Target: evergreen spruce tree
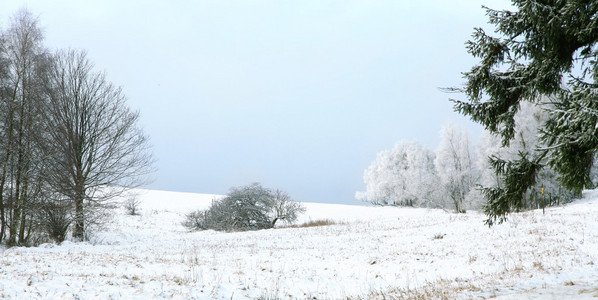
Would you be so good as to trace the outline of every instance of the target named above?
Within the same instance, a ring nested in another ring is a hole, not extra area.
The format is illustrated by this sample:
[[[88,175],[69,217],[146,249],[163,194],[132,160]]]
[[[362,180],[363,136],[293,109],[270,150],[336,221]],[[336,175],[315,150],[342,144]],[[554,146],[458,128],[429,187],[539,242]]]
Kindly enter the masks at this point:
[[[487,201],[485,211],[488,216],[487,224],[504,221],[508,213],[520,209],[525,192],[534,185],[545,160],[559,175],[559,180],[564,187],[578,192],[591,185],[590,173],[598,147],[598,46],[598,2],[577,0],[513,0],[516,11],[499,11],[485,7],[490,23],[495,26],[496,36],[488,35],[481,27],[474,30],[472,41],[467,41],[467,50],[481,61],[465,74],[466,87],[451,89],[466,94],[467,101],[452,100],[456,111],[468,116],[502,139],[502,144],[506,146],[514,138],[515,126],[514,117],[523,101],[534,102],[542,96],[550,97],[552,103],[548,119],[540,129],[542,142],[545,146],[530,153],[521,153],[517,159],[505,160],[490,157],[491,163],[502,183],[498,186],[482,189]]]

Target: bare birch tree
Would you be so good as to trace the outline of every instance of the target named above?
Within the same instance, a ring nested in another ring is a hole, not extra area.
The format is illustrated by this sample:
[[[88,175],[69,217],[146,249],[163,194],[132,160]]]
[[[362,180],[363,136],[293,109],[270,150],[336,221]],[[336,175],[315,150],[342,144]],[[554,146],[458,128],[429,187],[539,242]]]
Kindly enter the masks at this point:
[[[36,145],[38,130],[38,116],[41,99],[40,88],[40,70],[45,62],[45,50],[42,45],[43,35],[35,18],[26,10],[20,10],[14,16],[8,29],[2,33],[2,46],[0,50],[3,78],[0,82],[0,138],[0,242],[8,232],[8,245],[25,244],[33,226],[32,214],[33,201],[43,189],[39,185],[41,153]]]
[[[466,208],[465,200],[466,196],[474,187],[477,181],[474,165],[474,159],[467,131],[451,123],[443,128],[441,132],[441,140],[440,145],[436,152],[436,157],[434,162],[437,173],[439,177],[440,185],[442,191],[440,196],[449,200],[457,213],[464,213]]]
[[[49,131],[46,151],[50,159],[48,181],[53,190],[71,201],[74,207],[74,225],[73,238],[81,240],[86,239],[86,227],[100,220],[98,215],[112,198],[121,194],[128,189],[143,184],[147,174],[152,171],[152,159],[147,138],[137,124],[139,114],[130,110],[126,104],[126,99],[121,89],[108,81],[104,73],[93,71],[93,64],[88,60],[85,51],[58,51],[54,56],[45,91],[48,99],[45,121]]]
[[[1,243],[5,235],[6,227],[6,219],[4,190],[6,185],[8,161],[7,157],[9,148],[9,120],[11,104],[8,100],[9,72],[9,64],[7,56],[6,43],[4,32],[0,31],[0,241]]]

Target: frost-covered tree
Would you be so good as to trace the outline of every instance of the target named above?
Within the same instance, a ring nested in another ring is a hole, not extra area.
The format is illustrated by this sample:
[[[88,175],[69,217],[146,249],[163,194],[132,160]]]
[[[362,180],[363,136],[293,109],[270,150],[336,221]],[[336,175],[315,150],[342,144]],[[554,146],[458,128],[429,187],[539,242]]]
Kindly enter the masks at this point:
[[[475,28],[472,40],[467,43],[468,52],[481,61],[465,74],[466,86],[455,90],[464,93],[469,101],[455,101],[455,109],[501,137],[503,145],[507,145],[515,136],[515,115],[523,102],[536,102],[541,95],[551,96],[552,104],[547,121],[541,126],[542,140],[546,147],[533,153],[522,153],[510,160],[494,159],[491,164],[499,176],[502,185],[482,190],[487,201],[485,208],[489,225],[503,221],[507,214],[518,207],[528,190],[536,184],[545,158],[558,175],[564,187],[578,191],[591,184],[590,173],[598,147],[598,48],[598,4],[594,1],[550,1],[513,0],[516,11],[500,11],[486,8],[490,24],[494,25],[497,36],[487,35],[482,28]]]
[[[434,163],[434,152],[423,147],[418,142],[407,142],[403,141],[396,144],[393,150],[385,150],[377,154],[376,160],[364,171],[364,181],[366,185],[366,191],[356,193],[356,198],[375,204],[382,205],[425,206],[435,206],[435,195],[438,179],[435,172]]]
[[[491,157],[495,160],[501,160],[505,161],[517,159],[520,155],[531,156],[545,147],[541,139],[540,129],[549,117],[549,112],[551,105],[547,98],[536,103],[527,102],[521,103],[521,107],[514,117],[515,124],[514,129],[514,137],[508,146],[503,146],[499,137],[486,131],[481,135],[482,144],[479,164],[482,174],[481,185],[487,187],[499,187],[502,183],[501,178],[491,166],[491,162],[487,157]],[[574,193],[561,186],[557,179],[557,173],[548,165],[547,158],[540,161],[544,167],[539,171],[536,183],[525,193],[515,210],[534,208],[540,207],[546,204],[568,202],[574,197]]]
[[[228,195],[222,199],[213,201],[211,206],[207,210],[201,211],[195,211],[187,214],[185,220],[182,225],[191,230],[198,230],[209,229],[231,231],[241,231],[265,229],[274,227],[278,221],[283,221],[287,223],[291,223],[295,221],[299,214],[303,213],[305,209],[300,203],[293,201],[286,192],[279,190],[273,191],[263,187],[258,182],[247,186],[232,188]]]
[[[448,200],[455,211],[461,213],[465,212],[466,206],[465,200],[466,196],[476,184],[477,178],[475,167],[475,162],[468,134],[466,130],[451,123],[441,130],[441,141],[439,147],[436,152],[436,156],[434,163],[440,182],[441,191],[439,196]]]

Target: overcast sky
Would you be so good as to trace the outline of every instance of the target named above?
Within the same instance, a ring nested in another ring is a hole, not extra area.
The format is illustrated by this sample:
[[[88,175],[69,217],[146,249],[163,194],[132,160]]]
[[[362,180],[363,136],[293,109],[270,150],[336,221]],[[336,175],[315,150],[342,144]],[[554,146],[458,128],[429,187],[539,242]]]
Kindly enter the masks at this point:
[[[364,190],[363,172],[381,150],[390,149],[399,140],[417,140],[432,149],[439,145],[439,130],[450,121],[469,128],[475,141],[480,128],[453,111],[448,98],[460,96],[441,92],[438,87],[460,86],[464,81],[460,74],[476,63],[463,46],[475,26],[487,27],[483,4],[493,8],[508,8],[510,1],[446,0],[414,1],[391,0],[387,1],[281,1],[277,0],[209,1],[76,1],[26,1],[4,0],[0,2],[0,25],[5,29],[12,14],[24,6],[37,16],[45,33],[46,45],[52,49],[65,48],[85,49],[98,70],[104,70],[112,82],[123,87],[131,107],[141,113],[141,125],[151,140],[157,162],[155,180],[148,188],[177,191],[224,194],[230,187],[260,182],[267,187],[285,189],[295,200],[357,204],[354,192]]]

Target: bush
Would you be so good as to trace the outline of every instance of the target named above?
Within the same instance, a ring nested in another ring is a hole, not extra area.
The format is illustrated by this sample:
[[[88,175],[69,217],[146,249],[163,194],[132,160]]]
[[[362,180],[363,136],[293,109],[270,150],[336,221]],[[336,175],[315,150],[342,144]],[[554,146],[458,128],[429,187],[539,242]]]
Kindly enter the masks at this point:
[[[185,219],[182,224],[185,227],[190,230],[195,231],[207,229],[205,218],[205,215],[206,211],[202,211],[198,210],[199,211],[194,211],[187,214],[186,213]]]
[[[124,207],[127,213],[128,214],[133,216],[138,215],[139,215],[141,201],[135,196],[137,195],[134,195],[127,197],[124,203]]]
[[[208,229],[230,231],[240,231],[266,229],[274,227],[278,221],[283,221],[289,223],[294,222],[299,214],[305,211],[302,205],[293,201],[285,192],[278,190],[274,192],[261,186],[260,184],[256,183],[251,185],[237,188],[232,188],[228,195],[223,199],[214,201],[208,210],[202,211],[195,211],[187,214],[185,219],[182,225],[191,230],[203,230]]]
[[[50,201],[40,204],[40,208],[37,213],[38,221],[42,231],[46,233],[48,237],[58,243],[62,243],[66,238],[69,227],[72,222],[71,209],[68,202],[61,200],[57,200],[55,201]]]

